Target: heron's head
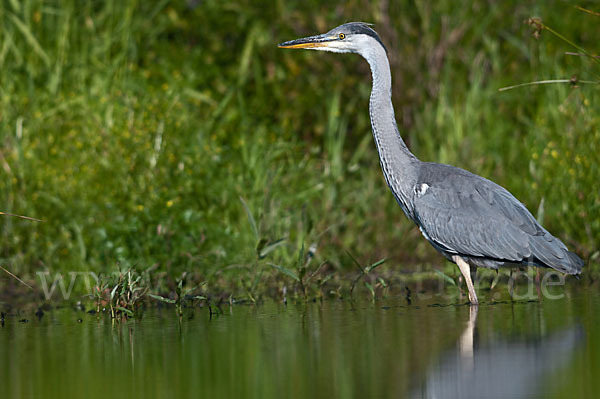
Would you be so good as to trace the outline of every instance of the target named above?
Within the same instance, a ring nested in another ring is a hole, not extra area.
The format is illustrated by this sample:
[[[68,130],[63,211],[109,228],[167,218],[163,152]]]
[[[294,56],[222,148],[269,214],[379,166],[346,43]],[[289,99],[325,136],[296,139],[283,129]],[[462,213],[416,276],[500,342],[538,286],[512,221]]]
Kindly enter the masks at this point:
[[[360,22],[350,22],[337,27],[324,34],[302,38],[282,43],[277,46],[281,48],[308,49],[344,53],[351,52],[363,55],[375,46],[380,45],[385,49],[384,45],[376,32],[371,28],[369,24]]]

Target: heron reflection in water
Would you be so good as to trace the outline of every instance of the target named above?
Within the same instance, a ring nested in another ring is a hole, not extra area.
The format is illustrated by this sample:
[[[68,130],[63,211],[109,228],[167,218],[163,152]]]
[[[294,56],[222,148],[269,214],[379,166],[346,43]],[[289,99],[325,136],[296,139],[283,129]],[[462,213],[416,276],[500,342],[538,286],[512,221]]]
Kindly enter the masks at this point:
[[[585,333],[582,326],[578,324],[556,331],[550,334],[529,338],[494,337],[486,342],[480,344],[477,328],[478,306],[472,306],[467,324],[457,343],[456,348],[448,351],[429,368],[425,380],[411,392],[410,398],[458,398],[462,399],[491,397],[502,398],[540,397],[549,381],[547,377],[551,376],[555,372],[567,367],[577,348],[583,346]],[[487,312],[491,307],[485,307]]]

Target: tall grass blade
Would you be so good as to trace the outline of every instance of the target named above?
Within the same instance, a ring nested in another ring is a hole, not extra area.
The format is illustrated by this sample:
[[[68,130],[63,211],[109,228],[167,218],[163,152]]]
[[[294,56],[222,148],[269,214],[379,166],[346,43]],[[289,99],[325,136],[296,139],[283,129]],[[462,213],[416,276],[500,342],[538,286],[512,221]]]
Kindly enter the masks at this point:
[[[437,269],[434,269],[434,272],[439,276],[445,281],[454,286],[456,286],[456,284],[455,280],[451,278],[451,277],[441,271]]]
[[[584,8],[580,6],[575,6],[576,8],[577,9],[588,14],[598,17],[600,17],[600,13]]]
[[[31,31],[15,14],[9,13],[11,19],[20,32],[22,33],[26,40],[31,46],[36,54],[42,59],[46,66],[50,66],[50,59],[37,40]]]
[[[270,266],[282,273],[290,277],[295,280],[295,281],[300,282],[300,278],[291,270],[285,267],[275,264],[269,263]]]
[[[134,313],[130,310],[126,308],[119,306],[115,308],[116,309],[126,314],[128,315],[126,316],[133,317],[134,315]]]
[[[39,222],[43,222],[43,220],[38,219],[31,217],[19,215],[4,212],[0,212],[0,215],[15,217]]]
[[[555,79],[553,80],[544,80],[524,83],[505,87],[499,88],[498,91],[505,91],[523,87],[530,86],[547,84],[564,83],[569,83],[574,85],[582,83],[585,84],[600,84],[600,81],[576,80],[578,79]]]
[[[32,287],[28,284],[12,273],[3,267],[1,265],[0,268],[12,277],[14,278],[22,284],[33,290],[33,287]]]
[[[282,238],[270,243],[267,242],[269,241],[261,241],[264,244],[257,247],[259,259],[263,259],[264,258],[270,253],[279,247],[285,244],[286,242],[286,238]]]
[[[173,299],[167,298],[157,295],[151,294],[147,294],[152,298],[158,300],[162,302],[170,304],[174,304],[176,301]]]
[[[354,263],[358,268],[361,273],[362,274],[366,273],[362,266],[347,249],[346,252],[350,257],[353,261]]]
[[[544,217],[545,211],[545,206],[544,208],[545,203],[545,199],[546,198],[542,197],[537,210],[536,219],[539,222],[537,223],[543,224]]]
[[[367,273],[371,272],[372,271],[378,267],[383,264],[387,261],[387,258],[384,258],[374,263],[370,266],[367,269]]]
[[[259,233],[257,225],[255,220],[249,207],[244,199],[240,196],[239,198],[245,210],[250,224],[255,237],[258,242],[259,239]]]

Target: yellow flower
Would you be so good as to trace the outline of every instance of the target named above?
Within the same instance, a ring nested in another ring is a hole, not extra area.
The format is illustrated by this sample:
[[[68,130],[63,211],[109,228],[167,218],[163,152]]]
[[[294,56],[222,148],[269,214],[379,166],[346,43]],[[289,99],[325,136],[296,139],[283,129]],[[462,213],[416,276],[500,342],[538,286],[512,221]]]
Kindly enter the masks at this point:
[[[172,207],[173,203],[173,200],[168,200],[166,203],[167,208],[168,208]]]

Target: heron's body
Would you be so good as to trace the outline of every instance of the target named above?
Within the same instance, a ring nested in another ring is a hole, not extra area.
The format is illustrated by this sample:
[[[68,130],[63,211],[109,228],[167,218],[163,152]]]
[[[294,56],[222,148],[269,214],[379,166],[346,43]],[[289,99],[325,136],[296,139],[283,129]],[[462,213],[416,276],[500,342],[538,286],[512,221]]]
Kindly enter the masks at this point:
[[[458,265],[468,285],[470,302],[478,303],[469,272],[469,267],[483,267],[495,269],[505,265],[531,265],[551,268],[567,274],[579,274],[584,262],[575,254],[567,250],[566,246],[542,227],[520,201],[505,189],[489,180],[453,166],[419,161],[407,148],[398,131],[391,99],[391,75],[386,50],[378,36],[366,23],[347,23],[325,34],[283,43],[279,47],[290,48],[306,48],[336,52],[355,52],[364,57],[370,65],[373,79],[373,86],[370,99],[370,114],[373,134],[385,180],[406,215],[417,224],[425,238],[442,254]]]

